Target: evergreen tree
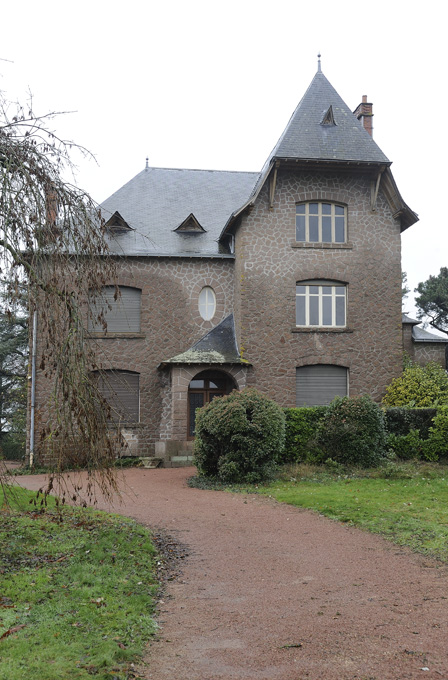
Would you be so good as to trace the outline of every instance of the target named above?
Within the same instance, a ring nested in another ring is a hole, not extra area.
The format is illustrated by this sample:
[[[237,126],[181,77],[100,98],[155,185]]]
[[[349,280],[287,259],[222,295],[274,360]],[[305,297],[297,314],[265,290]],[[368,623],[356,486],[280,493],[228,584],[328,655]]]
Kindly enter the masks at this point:
[[[428,320],[428,323],[436,329],[441,331],[448,332],[448,268],[443,266],[437,276],[430,276],[427,281],[418,284],[415,292],[420,294],[415,298],[418,309],[417,317],[422,320]]]
[[[4,458],[21,458],[25,454],[27,390],[28,345],[28,318],[23,309],[19,308],[15,313],[1,305],[0,310],[0,452]]]

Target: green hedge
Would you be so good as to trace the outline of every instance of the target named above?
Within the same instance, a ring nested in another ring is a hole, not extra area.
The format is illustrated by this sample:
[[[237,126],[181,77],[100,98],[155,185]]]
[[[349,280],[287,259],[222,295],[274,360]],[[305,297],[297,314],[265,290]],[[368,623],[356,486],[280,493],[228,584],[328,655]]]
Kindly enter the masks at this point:
[[[386,450],[386,431],[383,411],[379,405],[372,400],[369,395],[351,397],[337,397],[332,401],[319,425],[317,437],[317,445],[323,452],[325,460],[330,459],[336,463],[344,465],[353,465],[365,467],[377,466],[385,456]]]
[[[388,431],[387,446],[398,458],[406,460],[413,459],[419,459],[433,461],[448,457],[448,406],[441,406],[437,408],[416,409],[396,408],[387,409],[385,414]]]
[[[429,436],[429,431],[433,423],[433,419],[437,413],[437,408],[417,408],[395,407],[390,407],[385,410],[385,416],[386,428],[389,434],[401,436],[405,436],[412,430],[418,430],[422,439],[427,439]]]
[[[329,406],[316,406],[312,407],[285,408],[286,422],[285,447],[280,462],[285,463],[315,461],[319,456],[319,450],[316,444],[316,440],[318,427],[325,414]]]

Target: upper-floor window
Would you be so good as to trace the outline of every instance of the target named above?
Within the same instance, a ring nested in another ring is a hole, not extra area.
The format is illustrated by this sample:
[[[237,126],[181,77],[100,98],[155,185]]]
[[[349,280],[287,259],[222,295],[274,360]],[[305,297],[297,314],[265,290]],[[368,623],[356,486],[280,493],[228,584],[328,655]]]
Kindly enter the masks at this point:
[[[296,242],[324,243],[344,243],[346,240],[346,234],[347,210],[345,206],[333,203],[317,202],[311,202],[307,203],[301,203],[296,205]]]
[[[199,313],[204,320],[211,320],[215,314],[216,308],[216,297],[213,289],[209,286],[204,286],[200,292],[198,302]]]
[[[106,286],[97,294],[90,298],[88,325],[88,330],[93,332],[122,333],[140,333],[141,325],[141,289],[124,286]]]
[[[296,287],[296,325],[306,327],[310,326],[323,327],[344,327],[346,324],[346,286],[339,283],[328,281],[309,281],[297,282]]]

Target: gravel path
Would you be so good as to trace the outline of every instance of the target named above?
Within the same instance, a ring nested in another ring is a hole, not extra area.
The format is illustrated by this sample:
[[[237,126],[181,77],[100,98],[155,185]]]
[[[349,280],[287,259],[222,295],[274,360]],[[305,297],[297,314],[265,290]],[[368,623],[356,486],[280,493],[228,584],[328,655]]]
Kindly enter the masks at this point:
[[[143,673],[150,680],[359,680],[448,679],[448,568],[373,536],[306,511],[282,505],[263,497],[190,489],[184,481],[195,472],[191,469],[129,470],[124,473],[122,505],[101,503],[101,508],[130,516],[180,542],[184,547],[178,578],[169,582],[159,608],[159,638],[150,644]],[[20,482],[29,488],[38,488],[42,477],[21,477]]]

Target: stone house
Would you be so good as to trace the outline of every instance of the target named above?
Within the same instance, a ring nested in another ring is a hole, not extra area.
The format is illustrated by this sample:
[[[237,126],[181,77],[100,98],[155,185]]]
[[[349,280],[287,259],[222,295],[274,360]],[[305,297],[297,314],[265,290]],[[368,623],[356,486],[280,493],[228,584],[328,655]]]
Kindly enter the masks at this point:
[[[436,362],[446,369],[448,365],[448,337],[436,335],[419,326],[420,322],[410,317],[405,312],[402,316],[403,342],[403,349],[411,359],[417,363],[424,365],[430,362]]]
[[[115,302],[113,282],[104,288],[107,331],[91,315],[88,331],[101,350],[106,373],[102,387],[124,429],[131,455],[160,457],[166,465],[182,464],[190,455],[194,433],[195,410],[217,396],[253,385],[284,406],[326,404],[336,395],[368,393],[379,401],[391,379],[401,373],[403,345],[401,314],[401,232],[417,222],[417,216],[403,201],[390,170],[391,163],[372,138],[372,106],[365,97],[353,114],[321,71],[319,63],[319,69],[260,173],[146,168],[103,203],[102,208],[109,232],[111,248],[119,257],[119,285],[122,296]]]

